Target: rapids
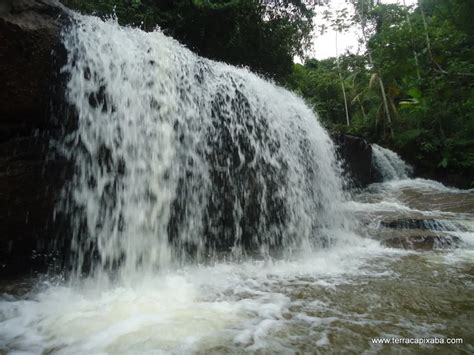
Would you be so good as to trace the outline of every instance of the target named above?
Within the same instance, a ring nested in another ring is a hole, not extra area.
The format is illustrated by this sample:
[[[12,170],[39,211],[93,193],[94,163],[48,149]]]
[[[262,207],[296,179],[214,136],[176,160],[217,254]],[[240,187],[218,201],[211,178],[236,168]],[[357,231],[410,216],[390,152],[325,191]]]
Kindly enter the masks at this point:
[[[0,283],[0,353],[49,354],[276,353],[356,353],[386,351],[427,352],[473,352],[474,273],[474,191],[453,189],[430,180],[410,179],[410,168],[393,152],[374,145],[374,163],[384,181],[350,196],[341,189],[344,184],[331,140],[310,109],[297,96],[245,70],[200,58],[160,32],[148,33],[118,26],[115,22],[77,15],[73,26],[64,32],[64,43],[70,57],[63,71],[68,77],[67,102],[77,113],[77,127],[60,145],[61,152],[75,163],[75,172],[59,208],[71,215],[71,261],[64,273]],[[370,340],[375,337],[462,337],[463,344],[445,346],[421,345],[379,345]],[[393,243],[411,243],[414,234],[436,242],[429,250],[392,248]]]

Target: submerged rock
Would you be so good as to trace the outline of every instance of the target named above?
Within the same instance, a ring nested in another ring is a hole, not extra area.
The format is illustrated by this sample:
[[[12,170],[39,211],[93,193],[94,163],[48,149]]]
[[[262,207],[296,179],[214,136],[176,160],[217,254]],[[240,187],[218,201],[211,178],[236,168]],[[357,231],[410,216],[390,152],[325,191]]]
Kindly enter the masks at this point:
[[[454,248],[460,245],[461,241],[459,237],[446,235],[408,235],[406,236],[402,236],[394,237],[384,240],[383,244],[389,247],[406,249],[413,250],[428,250],[445,249]]]
[[[64,8],[57,1],[43,0],[1,1],[0,12],[0,81],[2,85],[0,93],[0,273],[11,275],[16,272],[25,272],[35,266],[43,265],[48,245],[51,241],[54,207],[60,193],[66,170],[64,161],[55,159],[51,146],[51,137],[61,132],[61,126],[52,113],[61,98],[57,90],[59,82],[59,69],[65,53],[60,40],[61,29],[67,22],[68,17]]]
[[[376,234],[377,239],[381,240],[383,244],[389,247],[416,250],[425,250],[448,249],[458,247],[461,243],[461,239],[449,232],[461,232],[467,230],[461,225],[453,221],[445,220],[438,220],[430,218],[399,218],[397,219],[387,219],[380,222],[378,230]]]
[[[459,224],[451,221],[441,221],[433,219],[409,218],[404,219],[386,220],[381,222],[381,226],[386,228],[399,229],[416,229],[438,231],[466,231],[466,228]]]

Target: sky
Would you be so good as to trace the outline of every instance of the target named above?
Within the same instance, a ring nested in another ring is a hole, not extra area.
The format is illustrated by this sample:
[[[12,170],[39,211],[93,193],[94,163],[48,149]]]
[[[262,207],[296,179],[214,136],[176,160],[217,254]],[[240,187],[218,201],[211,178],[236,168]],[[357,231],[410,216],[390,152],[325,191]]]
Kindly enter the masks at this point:
[[[318,34],[313,41],[313,46],[314,50],[309,55],[318,59],[323,59],[336,56],[342,54],[347,50],[356,53],[363,50],[359,45],[358,40],[361,36],[360,28],[353,28],[344,33],[336,33],[336,31],[328,30],[322,35]],[[328,9],[334,12],[348,6],[345,0],[330,0]],[[322,13],[325,9],[321,8],[315,18],[315,22],[318,27],[325,22],[322,19]],[[403,4],[403,0],[383,0],[382,3],[396,3]],[[418,0],[405,0],[406,5],[414,5]],[[336,36],[337,38],[337,52],[336,49]]]

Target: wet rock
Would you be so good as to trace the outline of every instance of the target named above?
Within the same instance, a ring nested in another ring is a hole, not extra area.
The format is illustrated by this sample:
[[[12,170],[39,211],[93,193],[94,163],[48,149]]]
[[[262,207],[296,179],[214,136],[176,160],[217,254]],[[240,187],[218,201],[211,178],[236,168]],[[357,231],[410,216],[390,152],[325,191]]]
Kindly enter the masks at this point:
[[[206,153],[205,158],[209,163],[209,175],[212,185],[206,207],[204,218],[203,238],[206,250],[229,251],[238,243],[245,249],[246,253],[256,250],[264,244],[274,248],[280,247],[284,236],[280,232],[286,221],[287,213],[282,191],[285,187],[287,166],[279,156],[280,144],[277,139],[269,134],[267,124],[257,116],[251,113],[249,100],[235,87],[235,97],[231,99],[228,95],[218,94],[212,103],[212,114],[215,119],[212,129],[207,136],[207,147],[211,148]],[[174,202],[168,230],[170,241],[175,244],[176,250],[185,249],[191,256],[197,252],[194,243],[180,246],[182,230],[186,223],[187,187],[184,180],[179,180],[178,197]],[[269,149],[279,163],[279,169],[259,156],[246,131],[233,132],[229,126],[230,120],[229,113],[222,109],[226,100],[230,101],[234,112],[247,112],[235,118],[239,123],[257,136]],[[191,180],[197,179],[192,174],[192,161],[187,163]],[[236,216],[236,206],[240,206],[239,216]],[[174,128],[179,132],[182,128],[178,126]]]
[[[67,173],[68,164],[55,156],[51,142],[53,137],[61,135],[63,127],[61,120],[63,116],[54,112],[61,99],[58,88],[60,81],[59,69],[64,61],[65,52],[61,44],[60,36],[61,28],[69,21],[66,11],[58,2],[49,0],[22,0],[8,1],[2,0],[0,4],[0,81],[2,86],[0,93],[0,273],[11,276],[15,273],[22,273],[44,264],[49,245],[52,239],[52,226],[55,222],[54,209]]]
[[[332,138],[336,145],[337,154],[342,161],[343,168],[347,176],[351,181],[353,187],[365,187],[372,183],[377,182],[375,169],[373,168],[372,161],[372,147],[367,141],[359,137],[337,133],[332,135]]]
[[[433,219],[427,219],[407,218],[405,219],[398,219],[386,221],[381,221],[381,227],[387,228],[398,229],[418,229],[422,230],[443,231],[467,231],[464,227],[458,223],[450,221],[441,221]]]
[[[3,5],[0,9],[0,79],[2,86],[0,93],[0,124],[2,141],[15,136],[28,134],[35,128],[44,128],[50,126],[49,112],[51,84],[55,76],[55,52],[59,52],[61,47],[60,34],[61,29],[68,19],[65,10],[59,3],[49,0],[17,0],[13,1],[2,1]]]
[[[427,250],[425,251],[440,249],[446,249],[458,247],[461,242],[460,238],[455,236],[443,235],[407,235],[405,236],[399,236],[386,239],[383,243],[384,245],[389,247],[406,249],[413,250]]]
[[[413,250],[425,250],[448,249],[458,247],[461,243],[461,239],[452,233],[467,230],[458,223],[447,220],[437,220],[429,218],[399,218],[397,219],[381,221],[378,228],[374,233],[374,237],[382,242],[382,244],[389,247]]]

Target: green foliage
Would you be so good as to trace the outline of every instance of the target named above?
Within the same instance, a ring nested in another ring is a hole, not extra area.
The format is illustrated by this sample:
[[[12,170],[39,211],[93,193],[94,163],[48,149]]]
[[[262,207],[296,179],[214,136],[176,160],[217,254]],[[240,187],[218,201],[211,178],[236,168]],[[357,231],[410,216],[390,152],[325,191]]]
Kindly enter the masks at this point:
[[[296,65],[287,80],[288,87],[296,91],[317,108],[324,123],[331,129],[343,130],[392,147],[417,166],[420,171],[431,174],[455,173],[474,179],[474,33],[473,20],[465,14],[473,14],[474,2],[470,0],[422,0],[422,8],[416,7],[409,9],[403,6],[381,4],[377,1],[359,0],[356,5],[362,15],[348,21],[364,22],[368,36],[368,47],[373,59],[372,64],[367,56],[345,55],[340,57],[340,66],[349,103],[350,127],[344,127],[345,115],[344,103],[335,58],[322,61],[310,60],[304,66]],[[383,106],[383,96],[377,83],[378,75],[382,76],[394,132],[393,138],[388,133]],[[341,28],[341,23],[334,23],[337,28]]]

